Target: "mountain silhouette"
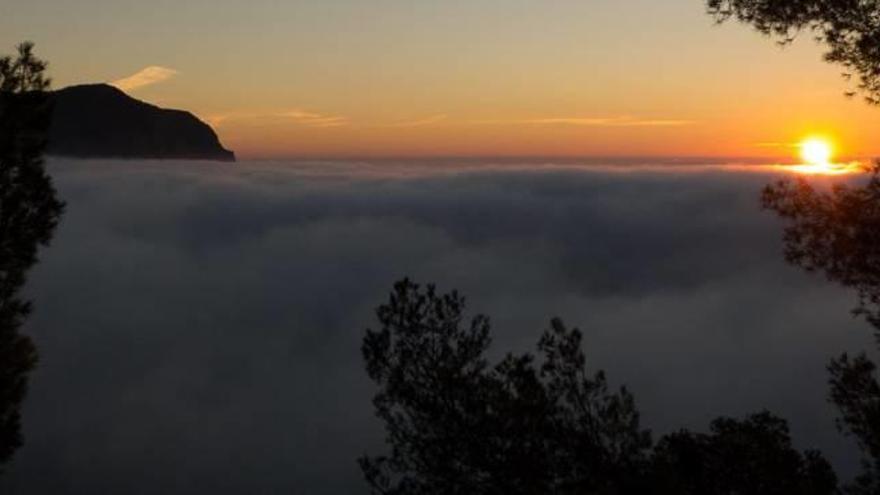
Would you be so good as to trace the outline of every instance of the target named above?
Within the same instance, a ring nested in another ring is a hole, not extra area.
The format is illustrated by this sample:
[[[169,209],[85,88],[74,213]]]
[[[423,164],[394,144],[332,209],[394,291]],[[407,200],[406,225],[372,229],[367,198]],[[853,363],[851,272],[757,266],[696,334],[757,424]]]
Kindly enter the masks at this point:
[[[54,93],[54,115],[49,134],[48,155],[84,158],[200,159],[224,161],[235,161],[234,153],[224,148],[212,128],[189,112],[162,108],[134,99],[115,87],[104,84],[69,86]]]

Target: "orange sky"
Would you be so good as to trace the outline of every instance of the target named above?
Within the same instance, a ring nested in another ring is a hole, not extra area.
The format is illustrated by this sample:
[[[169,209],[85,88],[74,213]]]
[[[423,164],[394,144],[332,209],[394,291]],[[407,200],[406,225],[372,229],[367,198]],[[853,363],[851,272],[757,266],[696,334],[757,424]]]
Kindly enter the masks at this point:
[[[87,82],[116,82],[133,96],[165,106],[188,109],[214,125],[224,143],[244,158],[371,156],[491,155],[496,156],[796,156],[793,144],[809,133],[832,136],[843,154],[861,157],[880,154],[874,135],[880,130],[880,109],[842,97],[847,88],[838,68],[821,62],[821,51],[808,37],[785,50],[741,25],[714,26],[700,0],[555,1],[487,0],[441,2],[390,0],[361,1],[199,0],[178,1],[84,0],[58,5],[57,0],[33,0],[12,7],[0,7],[0,42],[9,50],[21,39],[35,40],[39,53],[50,61],[57,86]]]

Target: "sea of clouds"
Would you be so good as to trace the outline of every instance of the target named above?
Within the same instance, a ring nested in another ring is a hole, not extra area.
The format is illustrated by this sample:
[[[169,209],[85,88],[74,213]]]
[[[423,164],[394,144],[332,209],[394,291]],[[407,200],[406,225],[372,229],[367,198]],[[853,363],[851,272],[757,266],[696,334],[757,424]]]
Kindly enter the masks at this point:
[[[694,166],[587,167],[532,164],[315,162],[214,164],[208,163],[81,161],[53,159],[49,168],[68,207],[56,236],[32,274],[28,290],[36,309],[26,328],[42,354],[24,411],[26,442],[0,484],[5,493],[213,493],[302,493],[331,495],[366,492],[355,459],[384,449],[382,425],[373,419],[370,401],[375,389],[363,371],[359,342],[394,282],[405,276],[466,294],[470,310],[492,316],[495,353],[531,350],[553,315],[583,330],[591,368],[605,368],[613,385],[626,384],[634,391],[646,424],[660,434],[681,427],[704,429],[711,418],[768,409],[788,418],[800,448],[821,447],[847,475],[856,464],[855,448],[835,431],[827,394],[825,365],[835,354],[869,348],[872,336],[865,324],[849,315],[855,295],[783,263],[779,220],[759,207],[759,189],[781,172],[750,167]]]

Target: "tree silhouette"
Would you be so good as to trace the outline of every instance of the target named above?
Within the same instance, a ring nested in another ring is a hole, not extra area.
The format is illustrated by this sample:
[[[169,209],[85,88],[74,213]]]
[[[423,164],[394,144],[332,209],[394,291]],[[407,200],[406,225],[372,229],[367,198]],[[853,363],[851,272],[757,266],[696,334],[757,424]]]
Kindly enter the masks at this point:
[[[864,354],[851,358],[846,354],[833,361],[829,367],[832,388],[831,399],[841,412],[838,424],[841,430],[855,437],[864,455],[863,462],[863,471],[848,489],[849,493],[866,495],[880,493],[880,385],[877,378],[876,367]]]
[[[578,330],[569,330],[556,319],[538,344],[544,361],[538,366],[533,355],[508,355],[493,367],[484,356],[491,342],[489,318],[481,315],[464,322],[464,299],[457,293],[438,295],[433,285],[424,289],[406,279],[396,284],[389,303],[376,310],[382,329],[367,332],[363,348],[368,374],[381,388],[374,401],[378,417],[385,421],[391,453],[382,457],[363,457],[360,462],[367,479],[376,494],[472,494],[594,493],[626,484],[645,462],[651,435],[640,427],[633,399],[625,389],[610,392],[603,374],[587,375]]]
[[[784,234],[786,260],[811,272],[822,272],[831,280],[856,290],[859,300],[855,312],[864,316],[874,328],[880,350],[880,164],[871,168],[867,183],[857,187],[838,185],[829,192],[818,191],[805,180],[784,180],[766,187],[762,196],[763,205],[787,221]],[[857,88],[870,104],[880,104],[880,2],[872,0],[707,0],[708,11],[721,23],[732,18],[751,25],[760,32],[777,38],[783,44],[790,43],[800,32],[812,32],[828,49],[825,60],[845,66],[847,78],[858,75]],[[854,358],[844,354],[829,365],[832,401],[842,414],[837,424],[841,430],[856,437],[864,455],[864,472],[848,490],[853,493],[880,493],[880,389],[875,366],[864,353]]]
[[[368,374],[380,387],[374,401],[377,416],[385,423],[389,455],[360,458],[360,464],[373,493],[398,495],[423,494],[598,494],[690,493],[712,495],[753,494],[757,495],[832,494],[836,489],[836,478],[829,464],[817,452],[799,453],[792,448],[786,421],[764,413],[744,420],[720,419],[713,423],[711,436],[683,431],[664,437],[653,451],[650,432],[642,428],[633,395],[624,388],[610,390],[604,373],[587,374],[581,333],[554,319],[537,344],[539,359],[530,354],[509,354],[493,366],[486,357],[491,342],[489,318],[481,315],[465,320],[465,299],[456,292],[439,295],[434,286],[421,287],[407,280],[396,283],[388,303],[377,308],[380,330],[368,330],[362,347]]]
[[[816,39],[828,48],[824,58],[828,61],[842,65],[847,72],[843,75],[848,79],[857,75],[858,82],[856,88],[871,104],[880,104],[880,2],[872,0],[706,0],[709,12],[720,23],[732,18],[752,26],[765,35],[776,37],[780,44],[790,43],[801,32],[812,33]]]
[[[47,91],[50,81],[43,76],[47,65],[32,54],[33,44],[25,43],[19,46],[15,57],[0,57],[0,465],[6,463],[22,443],[20,408],[26,393],[28,373],[37,362],[37,352],[30,338],[20,333],[20,329],[31,310],[31,304],[20,296],[28,270],[36,263],[39,246],[48,244],[62,212],[63,205],[57,198],[50,179],[44,170],[42,156],[51,115],[51,106]]]
[[[784,253],[787,261],[810,272],[823,272],[830,280],[856,290],[860,301],[855,312],[864,316],[880,332],[880,166],[874,165],[864,185],[850,186],[838,183],[829,191],[819,190],[804,178],[780,180],[765,187],[761,200],[764,208],[774,211],[787,222],[784,232]]]
[[[741,421],[729,418],[719,418],[712,422],[709,434],[696,434],[686,431],[670,434],[660,440],[654,451],[651,476],[652,493],[676,495],[749,494],[804,495],[836,493],[837,479],[829,463],[816,450],[801,454],[792,447],[787,422],[764,411]]]
[[[767,186],[762,193],[762,206],[775,212],[787,222],[784,232],[785,256],[789,262],[811,272],[822,272],[832,281],[854,289],[858,295],[858,303],[854,312],[864,316],[874,329],[877,345],[880,350],[880,166],[874,165],[869,172],[866,182],[861,185],[836,185],[829,191],[819,190],[803,178],[783,180]],[[832,361],[829,366],[832,401],[841,413],[838,426],[842,431],[855,437],[864,455],[863,472],[849,490],[853,493],[880,494],[880,384],[875,364],[863,353],[853,358],[846,354]]]

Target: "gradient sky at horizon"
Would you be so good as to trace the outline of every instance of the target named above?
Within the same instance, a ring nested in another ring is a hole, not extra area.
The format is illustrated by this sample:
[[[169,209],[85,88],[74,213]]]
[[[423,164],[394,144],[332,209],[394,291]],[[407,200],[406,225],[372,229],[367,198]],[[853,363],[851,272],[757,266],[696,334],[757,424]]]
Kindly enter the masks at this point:
[[[224,143],[245,158],[301,156],[762,156],[784,158],[797,154],[792,145],[807,134],[824,134],[836,141],[842,154],[863,157],[880,154],[874,135],[880,128],[880,109],[842,95],[848,88],[837,67],[821,62],[821,49],[806,36],[784,51],[743,25],[714,26],[702,0],[583,0],[361,1],[201,0],[144,2],[129,0],[33,0],[0,7],[0,53],[24,39],[35,41],[39,55],[49,60],[56,87],[80,83],[120,81],[134,97],[165,106],[191,110],[214,126]]]

